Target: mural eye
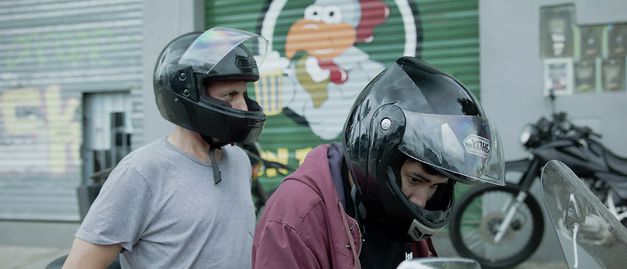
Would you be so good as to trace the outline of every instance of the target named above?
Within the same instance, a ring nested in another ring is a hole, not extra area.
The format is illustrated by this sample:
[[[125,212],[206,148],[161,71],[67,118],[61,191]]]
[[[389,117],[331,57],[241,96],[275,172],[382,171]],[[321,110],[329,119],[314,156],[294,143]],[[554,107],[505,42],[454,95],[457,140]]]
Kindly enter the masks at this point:
[[[342,16],[340,8],[336,6],[326,6],[322,14],[323,16],[322,20],[326,23],[331,24],[338,24],[343,21],[342,20]]]
[[[323,10],[321,6],[313,5],[311,5],[307,7],[304,12],[304,18],[310,20],[316,21],[320,21],[322,18],[322,12]]]

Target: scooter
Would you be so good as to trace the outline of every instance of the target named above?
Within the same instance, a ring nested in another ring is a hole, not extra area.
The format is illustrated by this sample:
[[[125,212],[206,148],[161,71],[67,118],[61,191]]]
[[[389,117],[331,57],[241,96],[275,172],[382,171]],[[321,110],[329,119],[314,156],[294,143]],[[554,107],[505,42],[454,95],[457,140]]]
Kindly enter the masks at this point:
[[[548,162],[542,170],[541,183],[542,194],[544,199],[544,208],[550,217],[553,228],[547,232],[555,232],[561,248],[557,253],[570,269],[624,268],[627,260],[624,255],[627,251],[627,230],[590,189],[588,185],[563,163],[555,160]],[[465,258],[424,258],[405,261],[396,268],[399,269],[481,269],[479,263],[473,260]]]
[[[522,175],[516,183],[508,183],[504,186],[479,185],[467,191],[458,199],[449,228],[449,233],[454,247],[461,256],[478,260],[484,268],[511,268],[529,258],[541,243],[544,230],[543,211],[536,199],[530,193],[530,189],[536,178],[540,177],[542,167],[550,160],[560,160],[568,165],[606,205],[617,218],[627,224],[627,159],[614,154],[599,141],[600,136],[587,127],[581,127],[572,123],[564,112],[554,113],[550,119],[542,117],[534,124],[527,125],[521,135],[521,143],[531,153],[531,157],[520,160],[506,162],[507,175],[517,172]]]

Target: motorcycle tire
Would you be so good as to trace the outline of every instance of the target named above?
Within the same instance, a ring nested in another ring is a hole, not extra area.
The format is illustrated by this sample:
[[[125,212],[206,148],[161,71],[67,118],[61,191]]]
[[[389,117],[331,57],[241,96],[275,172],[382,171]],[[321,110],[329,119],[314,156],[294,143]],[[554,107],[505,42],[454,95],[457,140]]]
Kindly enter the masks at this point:
[[[523,262],[533,254],[539,245],[542,239],[544,228],[543,212],[535,198],[529,194],[516,212],[508,230],[501,241],[495,243],[494,236],[506,214],[500,210],[489,211],[490,207],[496,208],[508,204],[495,198],[516,200],[519,190],[514,184],[506,184],[506,186],[482,185],[477,186],[465,192],[457,202],[449,228],[449,234],[453,245],[459,255],[476,260],[481,264],[482,268],[511,268]],[[494,253],[509,252],[501,257],[494,257]],[[485,205],[481,202],[487,198]]]

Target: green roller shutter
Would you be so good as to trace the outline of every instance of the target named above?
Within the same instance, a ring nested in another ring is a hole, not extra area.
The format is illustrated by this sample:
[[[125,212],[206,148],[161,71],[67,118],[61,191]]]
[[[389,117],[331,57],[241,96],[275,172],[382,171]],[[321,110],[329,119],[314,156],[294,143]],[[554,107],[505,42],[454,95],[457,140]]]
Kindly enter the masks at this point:
[[[288,30],[304,17],[305,9],[315,1],[214,0],[206,2],[206,27],[227,26],[259,33],[270,39],[272,50],[277,51],[280,58],[287,60],[295,67],[294,81],[303,85],[304,90],[285,98],[289,91],[279,76],[263,76],[255,88],[255,96],[269,115],[265,128],[259,140],[264,150],[264,157],[296,167],[309,149],[319,144],[334,141],[340,141],[343,122],[355,96],[352,91],[358,92],[368,81],[363,81],[352,85],[359,85],[359,89],[341,88],[359,75],[348,76],[347,82],[329,82],[330,78],[318,84],[302,77],[306,69],[307,57],[314,53],[303,52],[301,47],[316,46],[319,39],[311,39],[297,45],[300,49],[289,59],[286,50]],[[400,1],[361,1],[385,3],[390,11],[388,17],[374,28],[371,42],[355,42],[351,46],[356,53],[346,53],[344,59],[334,58],[339,67],[350,66],[351,61],[357,61],[362,52],[369,58],[364,64],[385,67],[403,54],[419,55],[428,62],[455,76],[479,96],[479,48],[478,1],[466,0],[410,0]],[[336,0],[336,8],[318,9],[325,16],[330,17],[340,11],[342,28],[338,26],[332,29],[345,29],[347,24],[355,26],[356,10],[361,10],[357,0]],[[263,182],[271,187],[279,183],[281,178],[271,169],[263,178]],[[350,97],[342,100],[334,100],[338,95],[330,91],[338,89]],[[378,73],[378,68],[363,68],[364,72],[375,72],[362,77],[370,78]],[[267,57],[264,65],[281,62],[277,58]],[[286,104],[291,100],[299,100],[303,105]],[[312,100],[308,105],[303,99]],[[325,102],[334,103],[325,107]],[[341,61],[349,62],[343,65]]]

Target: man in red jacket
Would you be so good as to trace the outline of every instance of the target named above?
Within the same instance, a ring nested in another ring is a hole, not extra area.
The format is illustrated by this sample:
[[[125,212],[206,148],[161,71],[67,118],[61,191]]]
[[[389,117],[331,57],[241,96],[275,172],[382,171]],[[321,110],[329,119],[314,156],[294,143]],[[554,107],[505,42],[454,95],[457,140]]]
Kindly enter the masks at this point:
[[[264,213],[257,226],[253,243],[253,268],[395,268],[403,260],[415,257],[437,256],[429,237],[446,226],[453,203],[454,182],[486,182],[504,185],[504,165],[497,133],[474,96],[456,79],[413,57],[402,57],[376,77],[362,92],[354,104],[345,125],[343,143],[318,146],[309,153],[301,167],[285,179],[269,200]]]

